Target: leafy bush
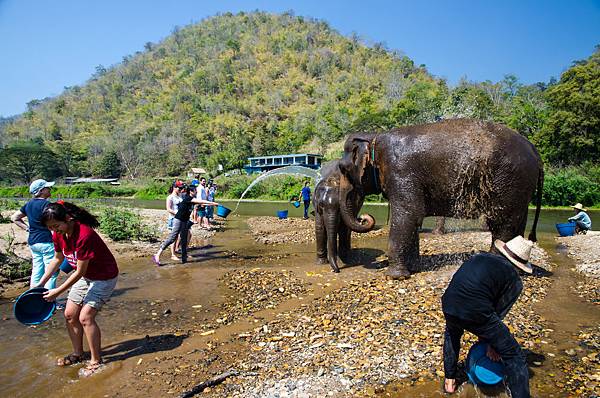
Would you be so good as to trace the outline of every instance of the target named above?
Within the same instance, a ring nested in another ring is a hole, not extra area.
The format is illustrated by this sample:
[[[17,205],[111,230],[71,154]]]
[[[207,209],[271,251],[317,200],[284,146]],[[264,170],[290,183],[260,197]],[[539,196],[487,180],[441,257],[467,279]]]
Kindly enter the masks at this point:
[[[594,182],[587,177],[582,175],[574,168],[569,168],[556,171],[551,171],[545,175],[542,203],[546,206],[568,206],[578,202],[582,203],[585,206],[591,206],[600,204],[600,184]]]
[[[30,262],[22,259],[16,256],[11,253],[6,254],[0,252],[0,275],[10,281],[26,277],[30,275],[32,266]]]
[[[141,219],[140,215],[125,209],[117,208],[105,208],[102,212],[99,218],[100,222],[100,231],[115,241],[133,240],[148,241],[156,241],[157,237],[155,231],[150,227],[144,224]]]

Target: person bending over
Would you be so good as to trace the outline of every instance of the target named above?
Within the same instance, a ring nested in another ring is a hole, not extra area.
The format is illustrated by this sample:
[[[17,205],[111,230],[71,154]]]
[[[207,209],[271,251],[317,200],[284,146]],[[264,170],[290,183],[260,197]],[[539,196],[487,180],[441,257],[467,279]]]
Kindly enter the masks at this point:
[[[519,235],[506,243],[496,239],[494,246],[502,254],[482,253],[475,255],[463,263],[454,275],[442,298],[442,307],[446,323],[443,350],[445,379],[444,388],[447,393],[453,393],[456,389],[457,362],[459,354],[461,337],[466,330],[478,336],[480,341],[488,342],[487,356],[494,361],[502,360],[505,365],[508,386],[513,398],[529,397],[529,377],[525,356],[516,340],[502,321],[519,296],[524,287],[519,272],[532,273],[532,268],[528,261],[533,243]]]
[[[61,294],[70,288],[64,313],[67,330],[73,346],[73,353],[57,360],[57,366],[65,366],[84,361],[83,343],[83,335],[85,334],[90,350],[91,358],[87,366],[80,370],[80,376],[90,376],[102,369],[101,344],[101,332],[96,320],[96,315],[105,303],[109,301],[117,282],[119,270],[115,258],[102,239],[94,229],[100,225],[95,216],[73,204],[59,201],[48,205],[42,214],[42,221],[53,233],[55,255],[39,284],[41,286],[57,272],[65,257],[75,270],[59,287],[47,291],[43,297],[48,301],[53,301]]]

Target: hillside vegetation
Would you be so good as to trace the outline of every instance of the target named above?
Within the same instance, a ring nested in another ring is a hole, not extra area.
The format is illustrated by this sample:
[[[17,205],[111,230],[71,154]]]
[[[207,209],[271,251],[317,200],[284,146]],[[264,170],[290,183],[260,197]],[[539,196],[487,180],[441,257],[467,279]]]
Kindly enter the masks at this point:
[[[298,151],[307,148],[318,148],[324,155],[328,145],[339,141],[352,130],[378,130],[454,117],[470,117],[501,122],[517,130],[536,144],[548,166],[561,168],[569,164],[592,173],[584,176],[597,185],[600,144],[600,54],[597,50],[589,59],[576,62],[562,74],[560,81],[522,85],[515,76],[508,75],[503,81],[475,83],[463,80],[455,87],[449,87],[444,80],[430,75],[424,65],[419,66],[406,56],[379,43],[366,43],[357,35],[343,37],[325,22],[288,13],[280,15],[255,12],[219,15],[183,28],[177,28],[160,43],[146,43],[144,51],[124,57],[121,63],[110,67],[99,66],[86,84],[67,88],[57,97],[29,102],[27,111],[20,116],[0,120],[0,181],[23,183],[39,176],[54,178],[66,175],[123,176],[130,178],[180,175],[191,166],[203,166],[215,175],[220,163],[227,170],[241,167],[248,156]]]

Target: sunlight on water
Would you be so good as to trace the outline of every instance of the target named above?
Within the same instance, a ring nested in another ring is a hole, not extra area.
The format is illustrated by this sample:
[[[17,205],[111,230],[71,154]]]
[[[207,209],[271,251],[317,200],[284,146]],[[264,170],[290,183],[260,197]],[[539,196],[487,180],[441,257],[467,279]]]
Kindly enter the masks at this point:
[[[320,171],[309,168],[302,166],[283,166],[285,167],[278,168],[265,173],[261,175],[252,182],[241,195],[233,212],[237,210],[241,201],[244,197],[247,192],[255,185],[261,181],[270,177],[278,175],[297,175],[309,177],[315,179],[315,185],[318,183],[321,177]]]

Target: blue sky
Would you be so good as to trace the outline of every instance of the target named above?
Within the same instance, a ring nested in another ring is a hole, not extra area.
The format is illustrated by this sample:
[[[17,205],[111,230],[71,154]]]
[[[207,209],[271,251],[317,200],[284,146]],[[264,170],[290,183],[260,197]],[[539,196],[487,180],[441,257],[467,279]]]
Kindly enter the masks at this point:
[[[65,86],[83,84],[100,64],[107,66],[120,62],[122,57],[143,49],[145,42],[157,42],[169,35],[175,25],[183,26],[217,13],[260,10],[271,12],[294,11],[296,15],[310,16],[328,21],[333,28],[345,35],[355,32],[369,43],[384,42],[388,48],[402,51],[418,64],[425,64],[430,72],[455,84],[462,76],[474,81],[499,81],[507,74],[515,74],[522,83],[546,82],[552,77],[558,77],[575,60],[587,58],[600,42],[600,0],[554,1],[514,0],[492,1],[443,0],[434,1],[324,0],[280,1],[178,0],[167,1],[141,0],[66,1],[58,0],[0,0],[0,117],[24,112],[27,101],[60,94]]]

